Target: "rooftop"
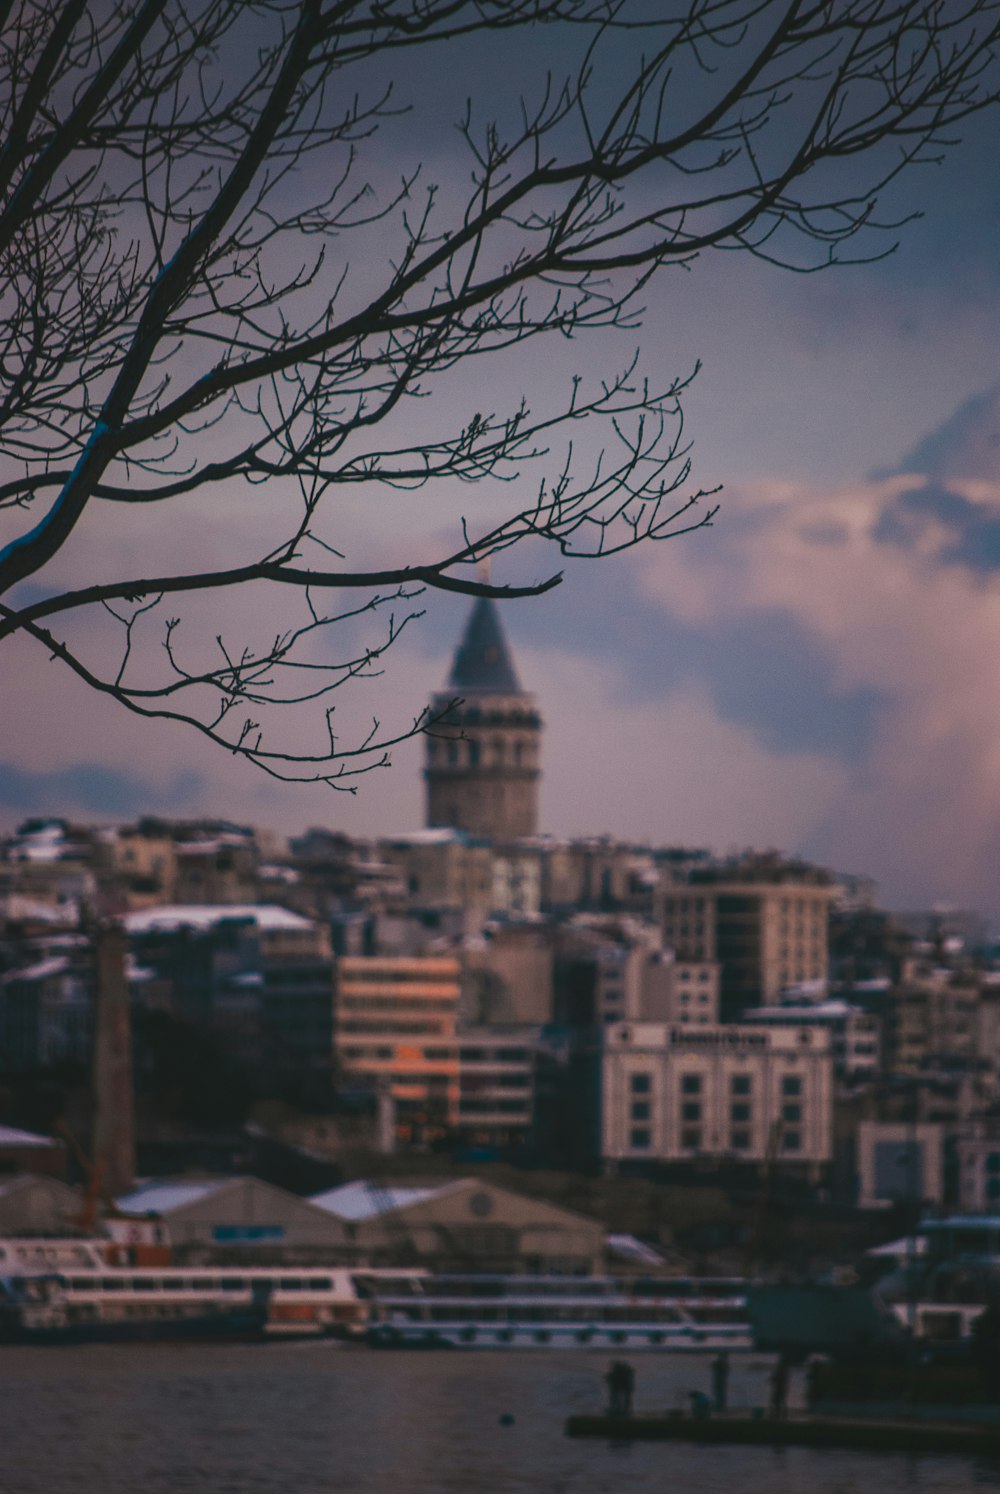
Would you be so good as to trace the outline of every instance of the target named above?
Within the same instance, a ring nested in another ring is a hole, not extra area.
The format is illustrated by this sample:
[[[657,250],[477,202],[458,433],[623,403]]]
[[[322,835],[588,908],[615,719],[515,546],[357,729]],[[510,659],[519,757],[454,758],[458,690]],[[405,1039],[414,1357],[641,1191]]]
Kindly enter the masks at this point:
[[[29,1147],[46,1147],[61,1146],[63,1143],[51,1137],[34,1133],[8,1126],[0,1125],[0,1146],[24,1148]]]
[[[167,1180],[155,1180],[141,1185],[129,1193],[115,1200],[116,1207],[123,1213],[140,1215],[145,1214],[164,1214],[199,1201],[231,1185],[236,1179],[229,1177],[175,1181]]]
[[[453,1183],[432,1184],[424,1186],[383,1186],[364,1180],[354,1181],[311,1197],[312,1204],[346,1221],[357,1222],[408,1207],[431,1197],[447,1188],[453,1187]]]
[[[287,909],[272,905],[167,905],[131,912],[125,915],[123,922],[129,934],[178,931],[182,927],[204,932],[225,921],[238,920],[254,922],[259,929],[267,931],[305,931],[313,927],[312,921]]]
[[[463,637],[454,658],[447,687],[466,693],[520,694],[521,688],[509,652],[497,608],[491,599],[482,597],[477,600],[468,619]]]

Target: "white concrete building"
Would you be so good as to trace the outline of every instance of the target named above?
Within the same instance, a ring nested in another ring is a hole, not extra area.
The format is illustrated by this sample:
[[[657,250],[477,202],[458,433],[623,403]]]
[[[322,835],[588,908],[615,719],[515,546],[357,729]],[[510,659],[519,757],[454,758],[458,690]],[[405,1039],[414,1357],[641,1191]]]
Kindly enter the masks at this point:
[[[805,1026],[688,1025],[661,1023],[623,1023],[606,1029],[602,1069],[602,1154],[607,1161],[683,1161],[708,1156],[753,1161],[764,1159],[770,1145],[781,1164],[823,1165],[832,1159],[833,1060],[829,1030]]]
[[[857,1202],[860,1208],[879,1208],[901,1203],[914,1210],[942,1204],[945,1194],[946,1153],[949,1128],[940,1122],[927,1122],[863,1120],[857,1126],[856,1145]]]

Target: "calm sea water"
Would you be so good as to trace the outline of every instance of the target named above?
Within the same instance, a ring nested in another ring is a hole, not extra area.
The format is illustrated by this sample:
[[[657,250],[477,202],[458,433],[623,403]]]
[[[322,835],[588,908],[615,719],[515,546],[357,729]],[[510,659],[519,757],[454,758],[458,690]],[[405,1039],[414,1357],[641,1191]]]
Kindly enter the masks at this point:
[[[971,1458],[646,1444],[626,1445],[569,1441],[562,1430],[570,1412],[597,1410],[603,1405],[606,1357],[587,1353],[394,1353],[319,1344],[302,1345],[107,1347],[0,1350],[0,1491],[5,1494],[272,1494],[517,1494],[521,1491],[586,1494],[873,1494],[1000,1489],[1000,1464]],[[684,1404],[687,1390],[708,1388],[708,1357],[635,1356],[637,1410],[658,1410]],[[734,1359],[730,1387],[732,1404],[762,1404],[768,1364],[756,1359]]]

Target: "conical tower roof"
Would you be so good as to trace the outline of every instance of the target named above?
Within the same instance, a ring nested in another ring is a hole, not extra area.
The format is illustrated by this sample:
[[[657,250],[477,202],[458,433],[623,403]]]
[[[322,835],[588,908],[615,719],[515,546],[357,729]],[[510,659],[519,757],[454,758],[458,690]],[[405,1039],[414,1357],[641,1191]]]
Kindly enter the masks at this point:
[[[463,637],[454,657],[448,688],[471,694],[484,693],[521,694],[521,688],[513,665],[496,606],[490,598],[480,597],[470,613]]]

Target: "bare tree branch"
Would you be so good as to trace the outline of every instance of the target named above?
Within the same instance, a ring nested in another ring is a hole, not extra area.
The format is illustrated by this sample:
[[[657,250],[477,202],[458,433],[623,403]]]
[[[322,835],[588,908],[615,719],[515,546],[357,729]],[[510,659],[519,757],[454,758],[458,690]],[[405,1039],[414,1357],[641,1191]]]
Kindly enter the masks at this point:
[[[712,251],[743,252],[801,272],[892,252],[880,198],[903,169],[941,157],[964,122],[996,102],[1000,0],[672,0],[655,9],[631,0],[123,0],[14,0],[0,11],[0,638],[24,634],[100,693],[137,713],[182,721],[271,773],[334,783],[380,763],[401,734],[363,733],[360,744],[344,744],[324,716],[319,748],[304,753],[267,746],[257,714],[278,703],[293,712],[370,673],[403,627],[419,588],[512,598],[542,593],[561,579],[552,568],[531,584],[496,586],[471,578],[470,564],[534,539],[568,558],[604,556],[711,524],[711,492],[694,486],[682,415],[688,376],[656,389],[627,355],[619,373],[574,381],[561,400],[547,388],[472,413],[460,375],[486,357],[505,370],[536,340],[612,328],[634,336],[653,277]],[[549,68],[535,75],[526,61],[517,107],[454,100],[463,168],[430,180],[420,154],[442,157],[441,142],[405,93],[415,69],[519,55],[541,27]],[[260,645],[209,637],[215,660],[184,664],[180,618],[163,618],[164,604],[253,586],[288,599],[278,634]],[[453,530],[434,557],[417,560],[389,533],[374,567],[350,565],[349,494],[370,505],[387,492],[433,501],[433,533],[447,508]],[[58,584],[70,539],[96,525],[109,504],[147,513],[148,556],[134,571]],[[194,498],[232,524],[233,549],[222,564],[167,571],[156,561],[176,513],[190,526]],[[325,663],[315,643],[394,602],[404,604],[377,644]],[[83,622],[91,613],[117,631],[114,658]],[[324,612],[320,597],[365,592],[359,604]],[[54,618],[77,631],[56,638]]]

